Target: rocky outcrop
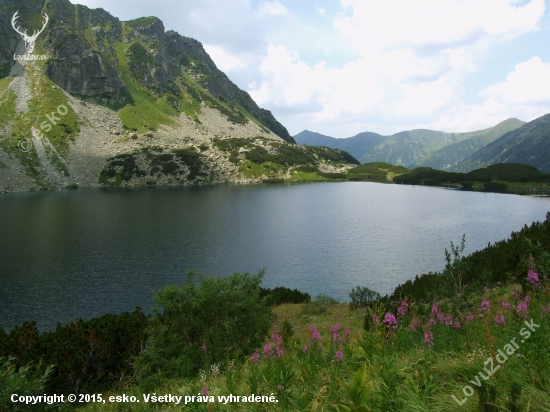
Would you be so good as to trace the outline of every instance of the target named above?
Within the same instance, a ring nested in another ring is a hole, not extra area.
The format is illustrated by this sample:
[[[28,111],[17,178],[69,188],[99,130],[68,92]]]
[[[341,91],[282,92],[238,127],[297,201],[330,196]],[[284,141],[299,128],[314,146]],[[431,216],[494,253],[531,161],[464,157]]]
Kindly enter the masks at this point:
[[[59,47],[54,48],[54,55],[45,66],[45,74],[67,92],[71,94],[95,99],[113,106],[120,106],[128,97],[128,93],[124,83],[113,66],[97,51],[92,49],[90,45],[80,37],[67,35],[58,40]]]

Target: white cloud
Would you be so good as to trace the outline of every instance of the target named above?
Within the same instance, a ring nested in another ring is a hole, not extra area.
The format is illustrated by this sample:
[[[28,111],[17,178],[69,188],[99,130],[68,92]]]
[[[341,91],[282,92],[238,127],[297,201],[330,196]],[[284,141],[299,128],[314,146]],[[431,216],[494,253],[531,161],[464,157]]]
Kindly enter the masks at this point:
[[[262,17],[271,16],[285,16],[288,14],[288,10],[282,4],[277,1],[269,2],[271,1],[266,1],[259,6],[256,12],[258,16]]]
[[[550,103],[550,64],[542,62],[539,57],[534,57],[527,61],[516,65],[514,71],[508,74],[504,82],[490,86],[481,93],[484,95],[496,96],[500,100],[507,103],[528,103],[545,102]]]
[[[206,51],[214,61],[219,69],[225,72],[234,71],[232,70],[241,69],[245,67],[245,63],[240,59],[232,55],[227,53],[219,46],[207,45],[203,45]]]

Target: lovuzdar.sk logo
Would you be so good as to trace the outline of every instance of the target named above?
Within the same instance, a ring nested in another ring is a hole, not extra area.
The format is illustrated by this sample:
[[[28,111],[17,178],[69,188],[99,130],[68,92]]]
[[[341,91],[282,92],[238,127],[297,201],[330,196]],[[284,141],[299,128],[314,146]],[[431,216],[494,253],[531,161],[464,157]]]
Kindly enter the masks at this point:
[[[19,15],[19,11],[16,11],[13,16],[11,21],[13,29],[21,36],[25,43],[26,55],[14,55],[14,60],[44,60],[48,57],[45,55],[32,55],[34,49],[36,40],[39,35],[43,32],[49,20],[49,16],[45,12],[43,17],[44,21],[42,28],[38,30],[34,30],[32,35],[27,35],[27,28],[23,32],[17,22]]]

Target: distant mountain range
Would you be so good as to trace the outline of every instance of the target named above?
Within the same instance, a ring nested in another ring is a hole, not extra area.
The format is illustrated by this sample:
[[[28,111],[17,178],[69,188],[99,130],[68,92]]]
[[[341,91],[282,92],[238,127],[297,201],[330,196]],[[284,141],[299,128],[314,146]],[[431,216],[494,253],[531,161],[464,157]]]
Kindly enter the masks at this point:
[[[318,145],[345,150],[362,163],[377,162],[385,162],[410,168],[425,166],[443,170],[453,170],[457,164],[485,146],[507,133],[516,129],[526,123],[516,119],[508,119],[491,128],[465,133],[452,133],[422,129],[400,132],[390,136],[383,136],[375,133],[365,132],[349,138],[339,139],[305,130],[293,137],[298,144]]]
[[[540,171],[550,174],[550,114],[547,114],[503,135],[474,153],[470,156],[457,164],[454,170],[464,172],[498,163],[520,163],[536,167]]]

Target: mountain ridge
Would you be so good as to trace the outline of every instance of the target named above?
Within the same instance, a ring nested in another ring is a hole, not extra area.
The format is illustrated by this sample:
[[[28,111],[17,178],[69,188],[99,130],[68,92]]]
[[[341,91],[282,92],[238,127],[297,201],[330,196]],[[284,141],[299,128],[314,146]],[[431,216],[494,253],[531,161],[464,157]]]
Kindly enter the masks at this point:
[[[409,168],[428,166],[444,170],[456,164],[475,151],[509,131],[521,126],[524,122],[512,118],[503,121],[492,127],[480,130],[469,132],[456,133],[437,131],[426,129],[416,129],[400,132],[386,136],[371,132],[363,132],[349,138],[339,139],[306,130],[294,136],[298,144],[307,144],[312,145],[321,143],[326,146],[346,150],[362,163],[384,162]]]

